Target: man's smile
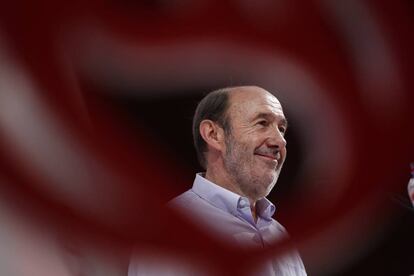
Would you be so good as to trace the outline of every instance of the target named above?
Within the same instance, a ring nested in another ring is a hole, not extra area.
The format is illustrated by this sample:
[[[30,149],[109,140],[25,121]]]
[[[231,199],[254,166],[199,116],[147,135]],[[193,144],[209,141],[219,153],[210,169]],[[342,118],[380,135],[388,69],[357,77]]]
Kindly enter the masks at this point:
[[[269,163],[272,164],[272,167],[277,168],[279,164],[279,162],[276,156],[275,155],[263,154],[255,153],[255,155],[264,161],[269,164]]]
[[[259,149],[254,152],[254,155],[258,157],[267,163],[271,163],[276,169],[281,163],[281,156],[280,151],[276,150],[261,150]]]
[[[255,155],[256,155],[267,158],[272,160],[276,160],[277,162],[277,157],[275,155],[265,154],[256,153]]]

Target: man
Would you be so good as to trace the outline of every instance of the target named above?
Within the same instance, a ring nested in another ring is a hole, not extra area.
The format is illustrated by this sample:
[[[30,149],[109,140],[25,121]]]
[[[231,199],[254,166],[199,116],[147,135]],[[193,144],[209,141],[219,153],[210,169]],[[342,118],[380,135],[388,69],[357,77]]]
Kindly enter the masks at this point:
[[[284,137],[287,127],[287,122],[280,103],[274,96],[262,88],[251,86],[220,89],[209,93],[198,105],[193,120],[193,135],[195,147],[200,162],[206,173],[197,174],[192,188],[171,201],[170,206],[181,212],[189,218],[207,229],[213,235],[224,242],[244,248],[256,248],[264,247],[278,239],[286,237],[286,232],[282,226],[272,218],[275,208],[273,204],[265,198],[270,193],[278,178],[286,156],[286,142]],[[264,261],[263,265],[252,271],[252,275],[306,275],[303,264],[298,254],[294,252],[273,260]],[[143,266],[137,265],[130,267],[130,275],[140,275]]]

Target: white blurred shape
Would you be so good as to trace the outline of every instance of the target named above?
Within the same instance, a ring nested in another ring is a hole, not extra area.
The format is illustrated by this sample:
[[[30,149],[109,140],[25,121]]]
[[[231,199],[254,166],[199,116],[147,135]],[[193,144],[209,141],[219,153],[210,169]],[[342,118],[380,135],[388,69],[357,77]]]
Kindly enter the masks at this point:
[[[0,129],[3,143],[10,156],[10,160],[31,176],[33,180],[32,184],[43,190],[45,194],[51,195],[69,206],[97,219],[107,221],[119,215],[117,208],[120,204],[119,191],[115,184],[120,181],[88,151],[67,128],[64,122],[56,116],[43,99],[41,91],[37,90],[28,73],[16,63],[4,45],[0,44],[0,70]]]
[[[381,26],[374,13],[369,10],[369,6],[363,1],[350,0],[348,1],[328,1],[323,0],[321,6],[327,10],[327,15],[332,21],[334,26],[345,39],[344,44],[351,55],[356,77],[361,88],[361,95],[367,108],[377,116],[393,116],[400,105],[404,103],[404,95],[401,82],[399,69],[396,63],[392,46],[389,40],[389,36]]]
[[[73,244],[73,241],[65,241],[55,226],[47,224],[41,216],[37,216],[34,210],[22,210],[22,206],[17,207],[14,202],[3,194],[0,199],[0,275],[15,276],[124,276],[126,270],[113,255],[110,248],[98,248],[89,241],[81,243]],[[76,248],[77,256],[70,257],[70,253],[65,245],[67,242],[72,243],[71,246]],[[4,180],[0,178],[0,185],[5,186],[11,185]]]
[[[408,190],[408,194],[413,206],[414,206],[414,178],[410,178],[407,188]]]

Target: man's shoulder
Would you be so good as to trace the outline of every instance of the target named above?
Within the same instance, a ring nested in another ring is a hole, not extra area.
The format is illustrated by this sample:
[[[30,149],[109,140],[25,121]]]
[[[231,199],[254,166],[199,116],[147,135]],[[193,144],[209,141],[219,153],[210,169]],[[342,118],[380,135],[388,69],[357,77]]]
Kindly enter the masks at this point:
[[[272,226],[273,226],[281,232],[287,235],[287,231],[285,227],[280,223],[276,220],[272,218],[271,217],[271,222]]]
[[[211,220],[220,219],[224,220],[234,216],[231,214],[222,210],[195,192],[191,189],[187,191],[174,198],[167,203],[167,207],[185,215],[188,215],[192,218],[196,217],[198,221],[199,220]]]
[[[167,206],[173,208],[177,208],[188,207],[194,204],[195,204],[199,203],[200,199],[200,197],[190,189],[185,192],[170,200],[167,204]]]

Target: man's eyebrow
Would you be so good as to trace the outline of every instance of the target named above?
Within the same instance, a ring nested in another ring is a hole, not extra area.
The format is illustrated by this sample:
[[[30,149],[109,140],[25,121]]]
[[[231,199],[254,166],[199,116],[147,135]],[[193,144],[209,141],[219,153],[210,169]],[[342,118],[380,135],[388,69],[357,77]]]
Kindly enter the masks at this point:
[[[261,118],[264,119],[268,119],[273,118],[276,116],[272,113],[259,113],[254,117],[253,121]],[[279,116],[277,117],[282,119],[279,119],[279,124],[285,127],[286,129],[288,126],[288,122],[286,118],[281,116]]]

